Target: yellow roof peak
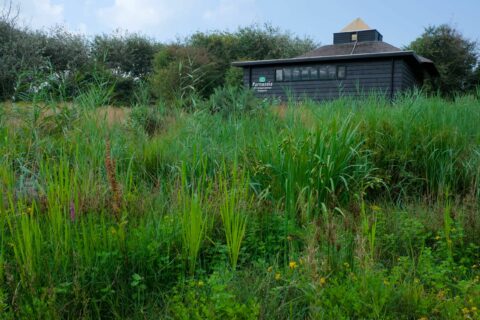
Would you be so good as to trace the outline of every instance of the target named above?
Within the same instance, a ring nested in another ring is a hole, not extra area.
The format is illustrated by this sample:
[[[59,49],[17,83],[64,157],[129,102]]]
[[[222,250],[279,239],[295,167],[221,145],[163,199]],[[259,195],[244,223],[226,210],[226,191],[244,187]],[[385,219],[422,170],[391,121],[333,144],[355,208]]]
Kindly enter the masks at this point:
[[[366,30],[371,29],[361,18],[356,18],[356,19],[342,29],[341,32],[350,32],[362,30]]]

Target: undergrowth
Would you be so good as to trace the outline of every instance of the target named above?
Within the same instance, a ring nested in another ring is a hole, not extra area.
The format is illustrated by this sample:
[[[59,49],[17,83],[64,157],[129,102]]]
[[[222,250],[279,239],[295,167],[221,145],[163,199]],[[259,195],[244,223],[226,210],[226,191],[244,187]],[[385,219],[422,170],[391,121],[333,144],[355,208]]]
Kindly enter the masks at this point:
[[[477,97],[463,96],[451,101],[416,94],[400,97],[392,103],[373,96],[360,100],[341,99],[319,104],[311,102],[273,106],[251,100],[247,95],[235,105],[234,94],[218,96],[190,113],[137,104],[126,120],[112,123],[92,107],[100,102],[88,91],[79,105],[2,105],[0,115],[0,310],[1,319],[125,319],[351,319],[478,319],[480,315],[480,221],[478,205],[480,198],[480,103]],[[229,103],[229,112],[217,112],[221,103]]]

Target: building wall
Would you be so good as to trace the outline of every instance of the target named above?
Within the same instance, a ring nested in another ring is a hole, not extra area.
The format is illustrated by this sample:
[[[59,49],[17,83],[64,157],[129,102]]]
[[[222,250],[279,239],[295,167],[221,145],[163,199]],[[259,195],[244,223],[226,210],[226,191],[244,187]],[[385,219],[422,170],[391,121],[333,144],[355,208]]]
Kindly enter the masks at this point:
[[[266,98],[274,98],[284,100],[289,96],[296,98],[301,98],[306,96],[315,100],[320,100],[333,99],[342,96],[362,96],[373,92],[383,94],[389,97],[391,96],[392,78],[392,60],[393,62],[393,94],[402,90],[410,88],[417,83],[414,75],[409,65],[401,59],[396,59],[388,58],[357,62],[325,63],[323,64],[346,66],[346,78],[342,80],[315,80],[301,81],[279,82],[275,82],[275,70],[284,67],[292,67],[292,65],[260,66],[244,67],[244,85],[253,89],[259,97]],[[314,64],[303,64],[297,66],[320,66],[319,62]],[[264,83],[259,87],[260,78],[264,78]],[[253,85],[257,82],[257,86]]]

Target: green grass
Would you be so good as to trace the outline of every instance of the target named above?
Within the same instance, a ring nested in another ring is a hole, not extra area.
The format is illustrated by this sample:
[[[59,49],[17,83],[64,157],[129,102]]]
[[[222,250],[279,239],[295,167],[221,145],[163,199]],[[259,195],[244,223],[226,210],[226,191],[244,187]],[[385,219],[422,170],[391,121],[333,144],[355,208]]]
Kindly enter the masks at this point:
[[[480,100],[470,96],[459,96],[453,101],[416,94],[405,95],[391,103],[373,95],[361,100],[342,99],[318,104],[313,102],[245,108],[229,117],[228,113],[211,114],[210,104],[191,113],[139,105],[129,120],[113,122],[93,108],[94,92],[80,104],[67,107],[19,104],[0,106],[0,319],[159,319],[305,319],[421,319],[476,319],[480,317],[480,129]],[[116,213],[110,178],[117,181],[120,207]],[[115,165],[106,169],[107,150]]]

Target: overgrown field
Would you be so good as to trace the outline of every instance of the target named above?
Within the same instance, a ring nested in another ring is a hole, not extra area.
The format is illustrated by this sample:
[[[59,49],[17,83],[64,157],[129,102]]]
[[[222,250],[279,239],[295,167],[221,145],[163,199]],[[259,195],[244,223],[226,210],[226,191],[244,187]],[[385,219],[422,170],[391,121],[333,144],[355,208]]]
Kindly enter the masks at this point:
[[[450,101],[411,94],[391,103],[374,96],[360,100],[343,99],[321,104],[312,103],[273,105],[258,103],[255,108],[243,108],[242,101],[225,101],[232,106],[228,112],[217,112],[211,105],[187,113],[158,106],[137,105],[129,109],[90,109],[88,97],[73,105],[29,103],[0,105],[0,319],[374,319],[480,319],[480,100],[470,95]]]

